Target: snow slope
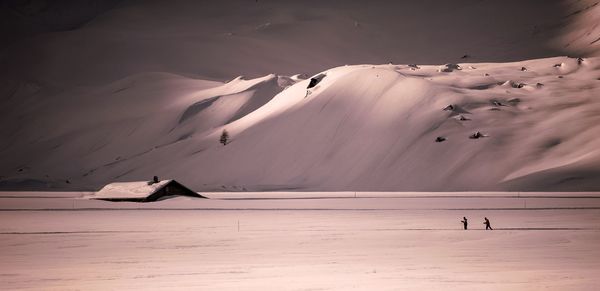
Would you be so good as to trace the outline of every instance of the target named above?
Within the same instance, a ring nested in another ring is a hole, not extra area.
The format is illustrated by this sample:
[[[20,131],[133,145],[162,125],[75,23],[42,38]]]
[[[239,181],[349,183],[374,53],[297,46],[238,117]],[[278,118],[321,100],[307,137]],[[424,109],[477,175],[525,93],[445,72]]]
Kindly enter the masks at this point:
[[[74,89],[57,93],[50,98],[42,98],[38,93],[23,97],[19,95],[28,88],[27,84],[12,84],[12,98],[6,100],[1,112],[6,121],[0,127],[2,134],[8,138],[1,140],[0,146],[5,167],[25,178],[15,177],[19,184],[36,187],[51,186],[59,181],[61,185],[75,183],[79,178],[72,178],[74,173],[83,178],[93,174],[99,168],[113,166],[133,157],[143,156],[162,147],[181,142],[216,126],[220,126],[237,119],[266,103],[280,90],[277,77],[271,75],[249,81],[240,77],[225,84],[216,82],[190,79],[166,73],[148,73],[130,77],[105,86]],[[25,110],[13,110],[13,108],[28,108]],[[125,176],[127,171],[116,175]],[[15,123],[23,124],[15,128]]]
[[[205,1],[128,1],[69,12],[73,30],[59,31],[63,25],[48,27],[50,33],[40,33],[36,28],[1,47],[0,64],[0,189],[98,189],[112,181],[146,180],[155,175],[179,180],[197,190],[257,191],[274,189],[406,191],[531,190],[598,191],[599,161],[597,149],[599,72],[597,20],[600,13],[598,1],[418,1],[353,2],[321,1],[309,4],[296,1],[228,1],[215,5]],[[327,76],[307,95],[305,75],[321,71]],[[35,10],[25,19],[9,11],[19,21],[36,21],[37,8],[15,2],[19,11]],[[223,129],[230,131],[232,142],[224,147],[217,142]],[[39,10],[40,15],[51,24],[56,10]],[[582,63],[575,58],[538,58],[565,54],[587,57]],[[396,63],[439,64],[453,62],[443,66],[409,66]],[[488,62],[533,59],[510,63]],[[341,65],[379,63],[388,65]]]
[[[305,2],[299,1],[242,0],[212,1],[179,0],[175,1],[123,1],[76,29],[35,35],[7,45],[5,50],[0,51],[0,75],[63,87],[83,85],[103,85],[135,74],[158,71],[211,80],[227,80],[239,75],[256,77],[272,73],[280,74],[313,73],[346,64],[375,63],[422,63],[433,64],[460,61],[465,54],[472,61],[511,61],[561,55],[565,55],[564,48],[552,46],[552,42],[559,33],[561,19],[567,12],[561,0],[521,1],[517,0],[495,1],[464,0],[390,1],[339,1],[333,0]]]
[[[600,55],[600,26],[597,24],[600,23],[600,1],[594,0],[580,0],[578,1],[565,1],[565,10],[567,14],[563,19],[563,28],[554,41],[556,49],[568,52],[574,55]]]
[[[276,94],[290,78],[271,75],[251,80],[236,79],[224,84],[190,79],[166,74],[146,74],[116,82],[106,87],[88,88],[81,95],[86,97],[61,104],[47,103],[29,107],[31,113],[5,111],[14,118],[33,118],[24,123],[32,127],[7,134],[12,137],[3,142],[1,154],[4,187],[44,186],[98,188],[107,182],[144,180],[154,175],[177,179],[196,190],[268,190],[272,189],[406,191],[529,190],[597,190],[600,173],[599,118],[600,58],[577,59],[558,57],[513,63],[464,63],[441,66],[373,65],[343,66],[324,71],[324,79],[307,93],[308,80],[300,81]],[[230,132],[231,142],[224,147],[218,141],[223,128]],[[114,97],[126,93],[139,99]],[[476,132],[481,132],[481,138],[469,138]],[[107,97],[114,101],[102,108]],[[436,143],[438,136],[446,139]],[[12,102],[27,102],[20,98]]]

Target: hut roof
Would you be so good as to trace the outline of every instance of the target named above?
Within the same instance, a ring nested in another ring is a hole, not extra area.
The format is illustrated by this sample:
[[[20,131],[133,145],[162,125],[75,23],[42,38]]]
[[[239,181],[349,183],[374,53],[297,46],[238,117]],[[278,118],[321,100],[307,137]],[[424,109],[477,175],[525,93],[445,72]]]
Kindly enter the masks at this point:
[[[152,195],[168,184],[176,181],[172,180],[163,180],[156,183],[150,183],[146,181],[124,182],[117,182],[108,184],[89,198],[95,199],[143,199]],[[201,198],[203,196],[197,195]],[[181,186],[185,188],[182,184]]]

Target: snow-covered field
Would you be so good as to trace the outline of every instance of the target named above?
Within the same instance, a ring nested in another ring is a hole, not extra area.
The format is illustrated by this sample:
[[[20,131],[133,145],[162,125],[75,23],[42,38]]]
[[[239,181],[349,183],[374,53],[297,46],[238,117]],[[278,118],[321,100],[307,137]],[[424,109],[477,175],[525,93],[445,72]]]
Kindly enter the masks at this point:
[[[147,196],[148,179],[174,179],[212,199],[174,198],[152,203],[116,203],[89,199],[91,192],[0,192],[0,290],[168,290],[597,290],[600,283],[600,191],[600,181],[600,7],[598,0],[490,1],[467,0],[387,1],[191,1],[108,1],[5,1],[0,9],[0,48],[0,191],[92,191],[114,182],[135,182]],[[95,197],[114,197],[114,183]],[[483,230],[483,217],[490,218],[494,231]],[[461,217],[469,218],[470,230],[462,230]],[[225,129],[230,134],[226,144],[218,142]],[[420,192],[367,192],[363,191],[424,191]]]
[[[361,192],[303,193],[202,193],[214,199],[177,198],[146,204],[91,201],[79,198],[85,193],[53,192],[0,192],[0,281],[3,289],[56,290],[156,289],[235,290],[438,290],[594,290],[599,283],[597,275],[600,270],[600,193],[365,193]],[[482,221],[487,216],[491,220],[494,231],[484,231]],[[471,230],[463,231],[460,221],[464,215],[469,219]]]

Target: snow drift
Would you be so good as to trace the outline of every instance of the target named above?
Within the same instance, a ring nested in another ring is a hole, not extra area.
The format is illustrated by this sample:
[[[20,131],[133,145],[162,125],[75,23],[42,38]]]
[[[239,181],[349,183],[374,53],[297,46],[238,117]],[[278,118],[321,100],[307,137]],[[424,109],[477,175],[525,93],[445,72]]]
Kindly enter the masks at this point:
[[[460,63],[460,70],[439,70],[439,66],[377,65],[342,66],[322,72],[321,82],[306,91],[310,80],[271,75],[251,80],[238,78],[226,83],[196,80],[168,74],[144,74],[121,80],[107,86],[79,89],[77,99],[68,99],[74,92],[62,93],[62,103],[23,98],[14,99],[11,107],[23,107],[28,103],[29,112],[3,111],[14,120],[28,119],[24,128],[10,133],[4,126],[1,160],[4,186],[97,187],[111,181],[143,180],[156,175],[175,178],[197,190],[268,190],[272,189],[405,191],[500,190],[598,190],[600,174],[600,114],[600,58],[579,59],[560,57],[513,63]],[[218,141],[223,128],[230,132],[231,140],[225,147]]]
[[[156,175],[182,181],[196,190],[226,190],[231,191],[285,189],[324,190],[447,190],[600,190],[598,146],[598,86],[599,70],[597,21],[600,9],[596,1],[449,1],[349,3],[322,1],[309,5],[295,1],[228,1],[216,4],[199,1],[176,1],[172,5],[151,1],[108,1],[105,6],[71,9],[64,25],[52,19],[60,5],[43,2],[12,2],[2,14],[7,27],[39,23],[21,34],[18,28],[0,44],[0,189],[98,189],[109,182],[144,180]],[[224,128],[232,139],[225,147],[218,140]],[[511,61],[533,59],[511,63],[485,63],[492,61]],[[542,58],[567,54],[573,57]],[[385,64],[341,66],[366,63]]]

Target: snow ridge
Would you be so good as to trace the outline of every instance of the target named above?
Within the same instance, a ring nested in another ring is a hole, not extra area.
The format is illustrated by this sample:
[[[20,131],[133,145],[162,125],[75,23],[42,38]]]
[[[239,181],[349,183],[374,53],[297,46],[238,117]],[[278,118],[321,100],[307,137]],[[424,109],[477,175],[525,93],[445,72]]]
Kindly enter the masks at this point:
[[[197,190],[226,190],[231,191],[280,189],[397,191],[552,190],[598,190],[600,154],[597,136],[600,132],[599,112],[600,60],[596,58],[580,59],[559,57],[512,63],[465,63],[442,66],[453,70],[440,70],[440,66],[380,65],[341,66],[322,72],[322,80],[307,90],[311,78],[269,75],[249,80],[240,77],[226,83],[197,80],[164,73],[140,74],[105,86],[84,88],[59,94],[53,101],[29,107],[29,126],[12,133],[0,152],[2,160],[0,185],[5,188],[14,187],[96,188],[113,181],[145,180],[155,175],[177,179]],[[225,147],[217,141],[224,128],[230,133],[231,141]]]

